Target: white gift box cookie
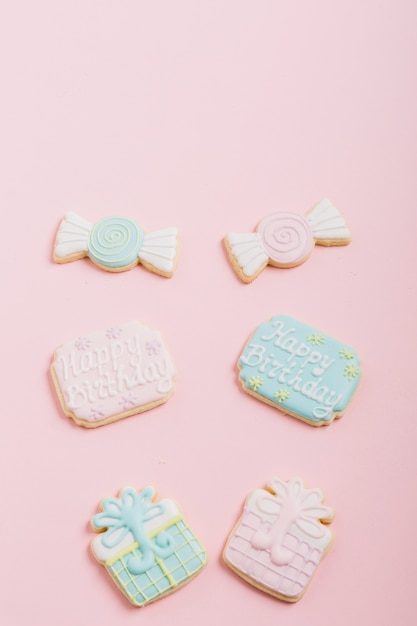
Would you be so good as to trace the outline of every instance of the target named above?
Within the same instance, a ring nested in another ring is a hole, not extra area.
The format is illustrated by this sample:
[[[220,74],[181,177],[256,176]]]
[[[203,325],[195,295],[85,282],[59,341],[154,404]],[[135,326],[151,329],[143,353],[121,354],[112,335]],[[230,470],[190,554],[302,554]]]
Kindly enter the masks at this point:
[[[329,199],[325,198],[318,203],[304,216],[288,212],[278,212],[262,219],[254,233],[228,233],[225,238],[225,245],[234,269],[244,283],[250,283],[257,277],[268,264],[280,268],[289,268],[297,266],[305,262],[312,252],[315,245],[328,246],[336,246],[347,245],[351,240],[350,232],[343,217]]]
[[[358,386],[361,376],[360,360],[355,350],[344,343],[310,326],[284,315],[277,315],[270,320],[259,325],[247,343],[238,361],[239,379],[245,392],[270,405],[283,413],[296,417],[313,426],[327,425],[344,414]]]
[[[167,401],[174,391],[175,369],[164,341],[160,333],[137,321],[133,321],[81,336],[65,344],[56,350],[51,368],[52,377],[57,394],[64,413],[79,425],[91,428],[103,425],[153,408]]]
[[[178,253],[178,232],[176,228],[167,228],[152,232],[145,232],[141,225],[132,219],[125,217],[112,217],[104,218],[93,224],[73,212],[68,212],[59,226],[54,247],[54,260],[59,263],[66,263],[87,257],[100,268],[112,272],[119,272],[128,270],[140,263],[148,269],[153,272],[166,277],[171,277],[175,271]]]
[[[206,564],[207,556],[204,548],[186,523],[180,510],[173,500],[165,498],[155,502],[155,490],[151,485],[140,491],[128,486],[122,490],[119,498],[108,498],[103,501],[101,507],[102,511],[94,516],[91,522],[94,530],[101,532],[92,542],[91,549],[97,561],[105,567],[115,583],[133,605],[140,607],[156,600],[178,589],[197,575]]]
[[[333,534],[327,526],[334,518],[334,510],[323,504],[323,495],[320,489],[307,489],[300,478],[293,478],[287,481],[272,479],[264,489],[257,489],[249,495],[244,506],[243,514],[227,540],[223,555],[226,564],[236,573],[252,585],[280,599],[290,602],[298,601],[305,591],[320,562],[333,542]]]

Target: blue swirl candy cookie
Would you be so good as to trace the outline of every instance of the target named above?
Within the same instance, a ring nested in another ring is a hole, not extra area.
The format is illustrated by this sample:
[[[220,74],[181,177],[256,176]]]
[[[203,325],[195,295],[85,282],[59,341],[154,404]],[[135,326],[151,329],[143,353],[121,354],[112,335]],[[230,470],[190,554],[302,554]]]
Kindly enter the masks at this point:
[[[177,228],[167,228],[162,230],[146,233],[136,221],[125,217],[109,217],[92,224],[74,213],[69,211],[59,226],[54,249],[54,260],[59,263],[65,263],[88,257],[99,267],[107,271],[116,272],[128,270],[140,263],[151,271],[166,277],[171,277],[175,270],[177,258],[178,238]]]

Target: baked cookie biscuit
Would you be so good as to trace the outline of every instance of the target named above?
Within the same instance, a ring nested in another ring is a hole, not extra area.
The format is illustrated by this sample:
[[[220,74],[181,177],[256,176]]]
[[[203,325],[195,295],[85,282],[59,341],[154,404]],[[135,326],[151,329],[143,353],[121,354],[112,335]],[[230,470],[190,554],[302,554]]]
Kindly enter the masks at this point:
[[[333,534],[326,526],[335,518],[333,509],[323,504],[323,495],[320,489],[307,489],[300,478],[293,478],[287,481],[275,479],[269,481],[265,489],[258,489],[251,493],[245,503],[242,515],[227,541],[223,554],[224,561],[231,569],[249,583],[267,593],[287,602],[296,602],[302,597],[321,560],[329,549],[333,542]]]
[[[175,371],[170,355],[160,333],[137,321],[132,321],[86,335],[80,336],[57,349],[51,367],[51,374],[58,397],[64,413],[79,425],[90,428],[100,426],[153,408],[167,401],[174,391]]]
[[[128,270],[140,263],[151,271],[165,277],[171,277],[175,270],[177,261],[178,233],[177,228],[168,228],[153,232],[145,232],[137,222],[129,218],[123,217],[111,217],[105,218],[94,224],[87,221],[73,212],[68,212],[59,226],[54,247],[54,260],[59,263],[66,263],[87,257],[100,268],[112,272],[119,272]]]
[[[139,607],[161,598],[178,589],[198,574],[205,565],[207,560],[206,552],[186,523],[178,506],[173,500],[166,498],[155,502],[155,490],[151,485],[139,491],[131,487],[123,488],[118,498],[107,498],[102,501],[101,511],[92,518],[93,529],[101,533],[92,541],[91,549],[97,561],[105,567],[115,583],[132,604]]]
[[[304,263],[312,252],[315,245],[328,246],[339,246],[348,244],[351,240],[350,232],[343,218],[336,207],[326,198],[317,204],[304,216],[287,212],[279,212],[262,219],[254,233],[229,233],[225,238],[225,245],[234,269],[243,282],[250,283],[257,277],[268,264],[280,268],[290,268]]]
[[[361,377],[360,359],[354,349],[314,328],[285,315],[278,315],[258,327],[247,343],[238,361],[240,382],[245,392],[289,415],[300,419],[314,426],[326,425],[343,415],[351,400]]]

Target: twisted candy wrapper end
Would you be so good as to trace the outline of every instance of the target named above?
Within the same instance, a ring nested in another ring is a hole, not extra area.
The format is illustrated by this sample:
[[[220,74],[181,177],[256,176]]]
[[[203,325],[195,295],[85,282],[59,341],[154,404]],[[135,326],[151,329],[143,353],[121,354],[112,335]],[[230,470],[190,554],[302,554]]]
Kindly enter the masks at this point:
[[[226,235],[226,243],[236,263],[240,268],[245,277],[250,280],[256,276],[265,266],[268,262],[269,258],[264,249],[259,234],[255,233],[230,233]]]
[[[88,251],[88,238],[93,225],[76,214],[72,212],[68,212],[62,220],[58,230],[54,252],[56,258],[61,259],[75,254],[79,254]]]
[[[144,237],[142,245],[138,253],[138,258],[142,263],[150,265],[162,272],[169,274],[173,272],[175,266],[177,254],[177,244],[178,230],[175,228],[167,228],[162,230],[146,233]]]
[[[342,245],[350,243],[351,235],[344,219],[339,212],[337,208],[333,205],[329,199],[325,198],[316,204],[306,216],[306,218],[311,228],[315,243],[319,245]]]

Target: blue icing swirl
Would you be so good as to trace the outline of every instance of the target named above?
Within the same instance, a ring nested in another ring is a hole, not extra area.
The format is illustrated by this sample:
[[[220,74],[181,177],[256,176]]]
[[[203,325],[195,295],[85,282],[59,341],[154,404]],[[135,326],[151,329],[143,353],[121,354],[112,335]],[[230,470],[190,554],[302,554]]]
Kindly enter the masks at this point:
[[[144,233],[139,224],[127,218],[121,217],[110,217],[101,220],[94,225],[90,233],[88,244],[88,255],[97,264],[105,267],[114,268],[122,268],[130,266],[137,261],[138,255],[143,242]]]

